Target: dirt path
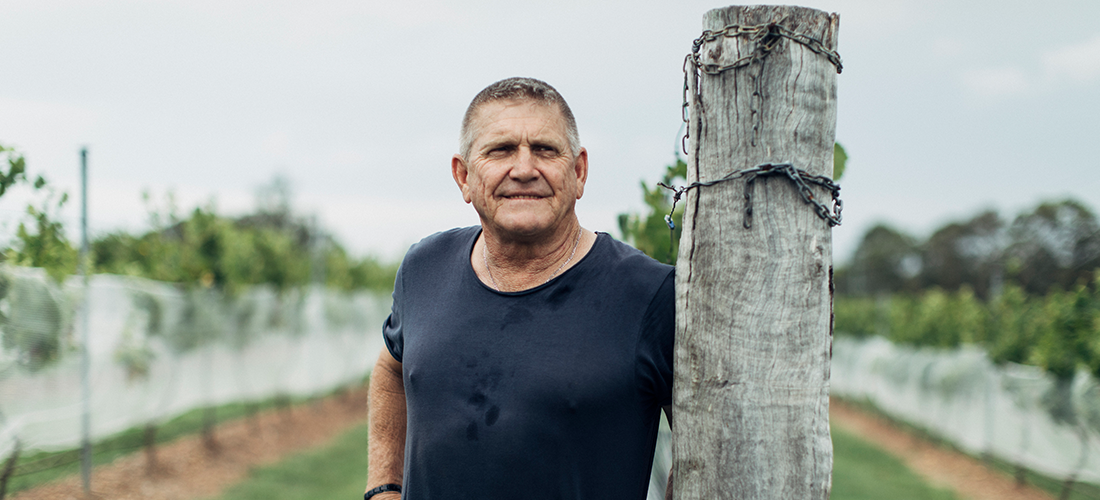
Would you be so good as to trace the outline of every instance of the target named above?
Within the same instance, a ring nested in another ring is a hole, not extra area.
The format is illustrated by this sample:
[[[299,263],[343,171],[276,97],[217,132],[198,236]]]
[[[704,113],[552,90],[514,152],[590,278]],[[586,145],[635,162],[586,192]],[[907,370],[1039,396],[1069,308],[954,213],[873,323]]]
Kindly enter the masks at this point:
[[[346,394],[282,412],[273,410],[259,414],[254,418],[230,422],[219,427],[216,434],[220,450],[213,455],[205,449],[199,436],[182,438],[158,448],[158,466],[154,474],[147,473],[145,454],[136,453],[94,470],[92,488],[98,498],[109,499],[187,500],[215,496],[227,487],[244,479],[252,468],[275,462],[289,454],[324,444],[351,427],[366,422],[366,389],[362,388]],[[834,400],[831,404],[831,417],[834,425],[874,443],[903,460],[910,468],[934,485],[951,489],[967,500],[1052,500],[1051,496],[1032,487],[1017,488],[1012,478],[983,466],[980,461],[927,443],[881,419]],[[79,475],[14,495],[14,500],[83,500]]]
[[[1052,500],[1052,496],[1029,485],[1019,489],[1011,477],[986,467],[980,461],[965,455],[939,447],[917,438],[879,417],[867,414],[834,399],[830,403],[830,417],[833,425],[874,443],[888,452],[898,457],[912,470],[923,477],[931,484],[953,490],[961,497],[968,500]]]
[[[269,410],[251,418],[229,422],[218,427],[215,434],[218,445],[217,453],[208,452],[199,436],[185,437],[162,446],[157,449],[157,468],[153,474],[147,473],[145,454],[137,453],[122,458],[107,466],[98,467],[93,471],[92,488],[96,498],[109,499],[187,500],[215,496],[229,486],[244,479],[252,468],[275,462],[289,454],[323,444],[353,426],[367,421],[367,401],[365,387],[345,394],[287,410]],[[78,475],[13,495],[14,500],[76,500],[84,498],[80,479]]]

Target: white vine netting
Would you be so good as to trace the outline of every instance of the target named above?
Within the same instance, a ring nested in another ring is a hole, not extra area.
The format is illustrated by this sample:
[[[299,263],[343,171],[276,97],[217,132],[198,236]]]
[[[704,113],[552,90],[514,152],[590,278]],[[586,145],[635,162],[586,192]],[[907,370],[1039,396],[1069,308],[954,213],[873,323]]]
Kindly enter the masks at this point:
[[[839,336],[834,339],[831,384],[832,394],[853,399],[866,399],[888,414],[944,438],[971,454],[989,453],[1000,459],[1059,479],[1068,478],[1094,483],[1100,482],[1100,383],[1082,370],[1071,380],[1058,380],[1036,367],[1011,364],[1000,368],[991,362],[983,351],[975,347],[952,350],[921,349],[896,345],[880,337],[861,339]]]
[[[320,394],[363,379],[383,347],[380,330],[391,304],[388,294],[359,293],[347,294],[318,287],[278,294],[268,287],[255,287],[234,299],[209,290],[186,291],[176,285],[129,277],[98,275],[91,277],[88,290],[91,409],[91,437],[94,441],[127,429],[162,422],[193,409],[232,402],[256,401],[278,396],[296,397]],[[82,279],[73,276],[62,286],[55,285],[41,270],[0,266],[0,457],[7,457],[18,441],[24,451],[73,449],[81,442],[82,391],[80,342]]]
[[[310,396],[362,380],[383,348],[379,329],[390,308],[388,294],[346,293],[317,288],[279,293],[259,286],[233,299],[207,290],[187,291],[175,285],[130,277],[96,275],[89,282],[90,370],[92,440],[97,440],[131,428],[162,422],[193,409],[224,403],[261,400],[277,396]],[[903,347],[878,337],[863,339],[841,336],[834,338],[831,384],[833,395],[867,400],[894,417],[923,428],[974,454],[986,453],[1053,477],[1100,483],[1100,383],[1083,371],[1069,381],[1059,381],[1035,367],[1016,365],[997,367],[977,347],[950,351]],[[80,308],[83,286],[78,276],[57,287],[41,270],[0,266],[0,458],[11,453],[17,442],[25,451],[73,449],[81,441],[81,401]],[[665,429],[657,452],[651,496],[658,497],[668,470],[669,448]]]

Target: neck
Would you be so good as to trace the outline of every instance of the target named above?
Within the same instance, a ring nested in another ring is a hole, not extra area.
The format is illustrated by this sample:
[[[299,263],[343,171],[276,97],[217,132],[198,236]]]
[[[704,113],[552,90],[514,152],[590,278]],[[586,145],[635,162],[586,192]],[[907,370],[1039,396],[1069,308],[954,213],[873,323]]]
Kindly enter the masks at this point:
[[[487,284],[500,291],[517,291],[536,287],[559,275],[578,260],[588,250],[586,232],[576,220],[562,231],[558,231],[554,238],[540,243],[510,241],[498,239],[488,232],[484,230],[479,242],[481,253],[475,252],[482,262],[475,262],[475,269]]]

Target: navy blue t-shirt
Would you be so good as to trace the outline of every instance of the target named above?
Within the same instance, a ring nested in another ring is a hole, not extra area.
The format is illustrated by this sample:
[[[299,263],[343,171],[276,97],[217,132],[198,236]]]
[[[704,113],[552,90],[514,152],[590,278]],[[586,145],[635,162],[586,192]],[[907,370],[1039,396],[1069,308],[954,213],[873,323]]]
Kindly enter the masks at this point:
[[[411,247],[398,271],[392,312],[383,327],[386,346],[402,365],[408,418],[402,495],[404,500],[467,499],[531,500],[544,499],[645,499],[662,406],[671,404],[674,303],[674,270],[601,232],[589,253],[577,264],[543,286],[520,292],[498,292],[480,282],[470,264],[470,256],[481,227],[469,227],[436,234]]]

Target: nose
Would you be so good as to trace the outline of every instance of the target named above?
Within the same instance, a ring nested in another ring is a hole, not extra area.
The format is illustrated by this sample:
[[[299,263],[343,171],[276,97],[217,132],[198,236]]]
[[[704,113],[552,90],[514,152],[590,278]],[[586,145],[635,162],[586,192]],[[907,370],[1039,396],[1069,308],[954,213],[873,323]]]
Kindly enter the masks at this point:
[[[536,166],[537,159],[530,147],[524,146],[519,148],[518,153],[514,156],[515,161],[509,173],[510,178],[518,182],[529,182],[537,179],[540,174]]]

